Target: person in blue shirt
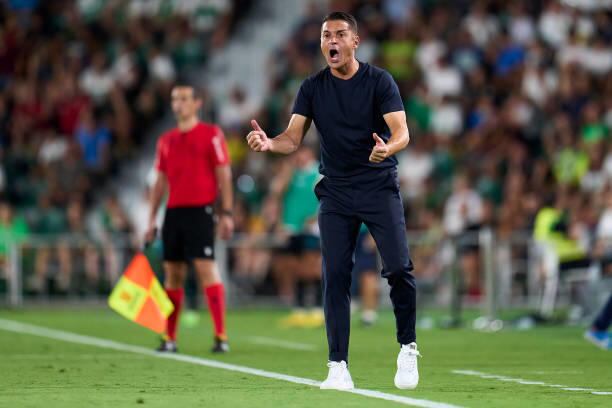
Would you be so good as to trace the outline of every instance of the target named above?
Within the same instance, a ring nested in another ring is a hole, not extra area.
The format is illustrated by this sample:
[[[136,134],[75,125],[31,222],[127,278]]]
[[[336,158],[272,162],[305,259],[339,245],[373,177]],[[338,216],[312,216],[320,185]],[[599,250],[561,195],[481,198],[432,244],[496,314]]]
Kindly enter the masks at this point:
[[[397,336],[400,348],[394,382],[398,388],[413,389],[418,385],[417,350],[415,328],[416,291],[412,262],[409,256],[403,208],[399,190],[396,153],[406,147],[409,141],[409,134],[403,105],[399,90],[390,74],[382,69],[357,60],[354,54],[359,45],[357,22],[352,15],[342,12],[333,12],[324,18],[321,30],[321,50],[328,66],[305,80],[299,89],[287,129],[271,139],[255,120],[250,121],[253,129],[245,138],[253,151],[289,154],[297,150],[311,124],[315,124],[320,139],[321,155],[319,170],[323,177],[314,188],[320,203],[318,219],[322,249],[324,310],[329,350],[328,377],[321,385],[322,389],[353,389],[354,385],[348,370],[348,354],[350,323],[350,293],[353,258],[360,225],[365,223],[375,240],[383,261],[382,276],[386,278],[391,286],[390,295],[396,320]]]
[[[612,324],[612,293],[611,293],[604,307],[603,307],[594,321],[591,327],[584,335],[586,340],[605,350],[612,350],[612,338],[608,330]]]

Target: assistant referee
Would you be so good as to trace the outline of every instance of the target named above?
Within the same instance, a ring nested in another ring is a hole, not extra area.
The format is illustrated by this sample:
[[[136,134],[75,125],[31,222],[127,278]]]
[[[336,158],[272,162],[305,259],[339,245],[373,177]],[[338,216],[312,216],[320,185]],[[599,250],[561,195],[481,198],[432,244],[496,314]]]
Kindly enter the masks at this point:
[[[166,132],[158,141],[155,167],[157,171],[157,178],[150,196],[150,206],[149,223],[145,238],[146,243],[154,239],[156,228],[156,215],[163,197],[169,193],[166,211],[162,229],[164,282],[166,293],[174,305],[174,311],[168,318],[167,329],[158,351],[165,352],[176,352],[177,327],[184,296],[184,285],[186,278],[188,262],[192,262],[208,304],[214,328],[214,343],[212,351],[221,353],[229,351],[225,326],[225,305],[224,288],[215,262],[214,245],[215,238],[214,205],[220,190],[220,212],[218,220],[219,235],[223,239],[230,239],[234,226],[232,215],[233,197],[230,162],[223,133],[218,126],[200,121],[197,114],[202,105],[202,99],[193,86],[181,84],[173,87],[171,94],[172,109],[177,122],[177,127]]]

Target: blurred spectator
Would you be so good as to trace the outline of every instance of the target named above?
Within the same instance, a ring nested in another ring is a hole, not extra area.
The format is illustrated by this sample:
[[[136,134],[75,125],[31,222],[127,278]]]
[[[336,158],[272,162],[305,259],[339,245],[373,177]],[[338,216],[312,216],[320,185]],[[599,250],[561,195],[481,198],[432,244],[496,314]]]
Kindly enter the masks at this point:
[[[0,167],[0,194],[2,194],[5,192],[6,188],[6,178],[5,173],[3,167]]]
[[[398,174],[401,185],[401,191],[404,199],[412,200],[424,197],[426,186],[426,180],[432,175],[434,164],[432,155],[427,150],[425,144],[421,139],[413,142],[412,148],[404,150],[398,155]]]
[[[318,202],[314,194],[314,188],[320,177],[318,170],[319,165],[310,147],[303,145],[292,155],[282,162],[282,166],[273,180],[270,193],[266,205],[270,211],[276,212],[276,225],[272,225],[276,234],[283,242],[283,246],[276,251],[273,258],[273,272],[279,288],[279,294],[288,302],[293,297],[294,312],[283,321],[282,325],[299,327],[310,326],[316,327],[323,324],[321,282],[321,260],[320,241],[317,222]],[[305,308],[320,308],[309,314],[305,313]],[[307,298],[310,291],[314,300],[308,302]]]
[[[572,23],[570,14],[557,1],[552,0],[548,0],[545,8],[539,19],[538,25],[541,36],[548,44],[555,48],[557,48],[565,44]]]
[[[571,198],[568,191],[563,191],[557,195],[554,202],[550,198],[537,213],[534,226],[534,238],[538,244],[544,291],[541,309],[541,313],[545,316],[549,316],[553,313],[560,269],[587,268],[591,263],[586,250],[579,240],[579,229],[576,220],[571,212]]]
[[[227,101],[222,106],[219,113],[219,121],[222,128],[230,130],[240,128],[244,126],[245,118],[252,117],[255,113],[257,108],[253,100],[246,93],[241,87],[235,87],[231,92]]]
[[[27,240],[30,234],[29,228],[24,218],[15,214],[13,209],[9,202],[1,198],[0,199],[0,271],[4,270],[6,265],[9,253],[12,245],[17,245]]]
[[[47,283],[51,277],[54,282],[55,291],[66,294],[73,290],[83,293],[97,290],[100,278],[99,263],[99,253],[93,242],[85,224],[84,210],[80,200],[72,199],[69,203],[65,212],[50,206],[49,202],[43,197],[40,207],[42,210],[38,217],[36,231],[43,240],[37,251],[34,275],[29,278],[28,289],[35,293],[44,293],[48,290]],[[57,264],[59,268],[51,274],[52,266]],[[75,275],[75,269],[82,273]]]
[[[250,291],[265,279],[270,266],[271,256],[271,252],[266,246],[266,226],[262,216],[257,214],[247,213],[247,206],[241,201],[236,201],[234,212],[235,229],[236,235],[240,237],[234,250],[234,268],[235,274],[232,278],[234,282]]]
[[[612,273],[612,192],[608,191],[606,195],[605,207],[598,221],[595,236],[594,253],[595,257],[601,260],[604,274],[608,275]]]
[[[244,9],[234,14],[231,2],[206,2],[178,1],[163,5],[158,1],[129,0],[125,1],[100,1],[28,2],[28,7],[14,7],[13,3],[0,2],[0,144],[2,189],[23,210],[30,211],[45,193],[53,205],[66,205],[69,192],[76,190],[89,212],[91,177],[97,182],[104,181],[120,161],[136,153],[136,146],[144,141],[148,128],[159,118],[171,84],[180,74],[176,63],[183,69],[201,63],[210,45],[211,34],[218,28],[227,34],[250,4],[248,0],[238,1]]]
[[[478,232],[484,220],[484,207],[480,195],[470,187],[469,181],[466,174],[458,174],[453,181],[453,191],[447,201],[445,206],[443,223],[447,234],[455,239],[458,247],[460,262],[465,281],[465,286],[469,295],[479,296],[481,292],[478,255],[479,241]]]
[[[106,100],[111,90],[115,84],[112,72],[107,65],[107,61],[105,55],[100,52],[93,55],[91,67],[85,69],[81,75],[80,80],[80,86],[83,91],[92,98],[95,104],[100,105],[106,102]]]
[[[120,204],[116,195],[110,194],[105,200],[98,214],[100,223],[102,228],[101,242],[103,258],[105,269],[105,278],[110,288],[119,278],[121,271],[121,267],[125,262],[125,258],[129,253],[129,249],[137,245],[133,227],[126,213]]]
[[[486,46],[489,42],[499,31],[499,21],[492,15],[488,13],[487,6],[487,2],[482,0],[475,2],[464,19],[463,23],[477,45],[481,47]]]
[[[102,175],[107,169],[109,164],[110,144],[111,141],[109,129],[101,123],[100,117],[95,117],[91,109],[82,111],[80,121],[75,134],[76,139],[80,145],[85,166],[92,174]]]
[[[362,224],[357,239],[354,259],[352,293],[356,295],[354,288],[359,288],[358,292],[361,310],[361,316],[360,320],[363,326],[369,326],[375,324],[378,318],[379,290],[381,277],[378,262],[378,253],[375,241],[365,225],[366,224]]]
[[[456,96],[461,93],[463,85],[463,79],[460,72],[457,68],[450,64],[450,58],[440,52],[436,52],[437,56],[435,55],[431,57],[431,62],[427,61],[427,57],[424,56],[420,59],[425,60],[422,66],[425,72],[425,79],[428,90],[432,96],[438,97],[449,96]]]
[[[612,49],[612,19],[608,10],[573,8],[557,0],[503,2],[492,0],[465,2],[436,2],[416,0],[331,0],[328,7],[356,14],[362,41],[357,56],[391,71],[400,88],[410,127],[412,143],[399,157],[407,219],[411,228],[424,228],[427,235],[438,236],[443,224],[456,225],[454,231],[463,231],[469,211],[457,209],[454,181],[469,173],[470,203],[480,201],[481,222],[492,223],[508,243],[511,235],[522,232],[532,236],[534,221],[546,198],[571,191],[579,204],[568,205],[565,211],[572,227],[585,242],[601,241],[594,226],[603,217],[612,180]],[[74,189],[88,211],[92,207],[92,176],[106,179],[120,161],[133,155],[147,136],[147,127],[163,114],[166,85],[190,67],[200,66],[209,57],[211,47],[221,47],[235,26],[235,21],[249,10],[247,0],[212,2],[177,1],[162,10],[159,1],[132,0],[124,1],[41,2],[20,12],[44,19],[44,25],[31,24],[0,2],[0,189],[15,202],[19,213],[32,214],[31,230],[38,230],[38,220],[62,214]],[[298,84],[324,63],[319,53],[320,21],[327,10],[311,4],[284,47],[276,51],[269,65],[269,92],[261,102],[238,87],[232,90],[229,101],[218,101],[217,112],[228,138],[244,212],[243,232],[249,235],[247,241],[258,246],[255,236],[265,230],[261,222],[262,214],[280,214],[281,207],[262,202],[268,193],[270,169],[277,169],[276,159],[245,153],[240,131],[254,114],[263,118],[272,134],[283,130]],[[426,271],[439,271],[434,244],[424,254]],[[269,261],[262,250],[260,261],[240,268],[259,275]],[[88,122],[87,138],[75,136]],[[304,141],[316,144],[315,130]]]

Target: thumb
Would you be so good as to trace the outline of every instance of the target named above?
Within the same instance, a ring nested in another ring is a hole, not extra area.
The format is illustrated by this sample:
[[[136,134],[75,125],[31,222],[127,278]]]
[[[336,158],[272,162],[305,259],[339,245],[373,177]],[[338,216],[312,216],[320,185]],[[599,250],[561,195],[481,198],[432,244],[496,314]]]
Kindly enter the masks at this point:
[[[255,119],[251,120],[251,125],[254,130],[258,131],[262,131],[261,127],[259,125]]]
[[[385,143],[376,133],[372,133],[374,141],[375,139],[376,145],[385,145]]]

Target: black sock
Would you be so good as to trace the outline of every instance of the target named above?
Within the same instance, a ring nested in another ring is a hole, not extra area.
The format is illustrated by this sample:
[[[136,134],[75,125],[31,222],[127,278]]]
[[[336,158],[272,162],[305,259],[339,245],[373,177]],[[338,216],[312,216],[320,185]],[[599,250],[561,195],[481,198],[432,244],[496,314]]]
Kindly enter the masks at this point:
[[[300,308],[304,308],[305,306],[306,288],[306,283],[302,280],[297,280],[295,290],[296,290],[295,295],[295,303],[296,307]]]
[[[318,281],[316,281],[311,284],[314,285],[314,289],[315,296],[314,303],[315,307],[321,308],[322,307],[323,299],[323,293],[322,282]]]

